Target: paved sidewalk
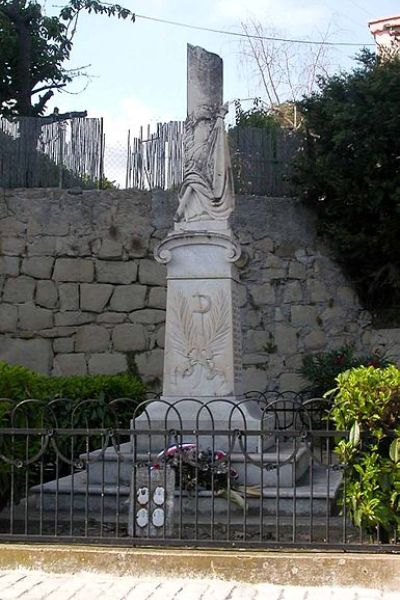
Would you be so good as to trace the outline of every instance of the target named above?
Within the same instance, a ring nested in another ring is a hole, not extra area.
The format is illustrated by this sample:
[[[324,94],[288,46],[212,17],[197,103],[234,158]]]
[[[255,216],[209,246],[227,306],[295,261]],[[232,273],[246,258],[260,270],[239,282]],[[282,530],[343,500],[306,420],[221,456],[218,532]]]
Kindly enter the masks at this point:
[[[104,598],[108,600],[400,600],[400,591],[395,593],[352,588],[327,587],[311,588],[262,584],[247,584],[208,579],[137,578],[126,576],[115,576],[92,573],[62,574],[55,574],[38,571],[16,570],[0,570],[0,600],[89,600]]]

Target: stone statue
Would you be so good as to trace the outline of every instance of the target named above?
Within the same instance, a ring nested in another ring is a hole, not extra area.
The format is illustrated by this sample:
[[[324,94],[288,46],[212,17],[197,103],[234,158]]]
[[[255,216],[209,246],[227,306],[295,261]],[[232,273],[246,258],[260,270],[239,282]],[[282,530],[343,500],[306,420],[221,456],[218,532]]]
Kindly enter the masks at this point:
[[[190,97],[188,97],[188,116],[185,123],[184,144],[184,177],[179,196],[179,204],[174,221],[227,220],[234,207],[234,193],[229,151],[224,125],[224,118],[228,110],[228,104],[222,104],[222,63],[221,58],[198,47],[188,46],[188,78],[190,82]],[[214,68],[210,69],[210,61]]]

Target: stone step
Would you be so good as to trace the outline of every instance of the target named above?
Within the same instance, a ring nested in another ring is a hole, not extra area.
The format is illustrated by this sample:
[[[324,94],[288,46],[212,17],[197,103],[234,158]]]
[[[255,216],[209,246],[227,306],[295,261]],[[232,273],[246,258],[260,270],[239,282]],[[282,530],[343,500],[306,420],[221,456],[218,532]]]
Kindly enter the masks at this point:
[[[129,509],[130,485],[117,486],[110,484],[89,483],[84,472],[69,476],[30,489],[30,505],[32,510],[40,510],[40,504],[46,518],[53,519],[56,508],[60,516],[73,514],[75,520],[82,520],[86,517],[98,521],[113,522],[117,517],[126,519]],[[309,515],[312,508],[312,515],[319,516],[330,514],[334,508],[342,478],[340,471],[330,471],[328,480],[327,469],[314,465],[311,485],[309,472],[293,487],[264,487],[262,494],[262,515]],[[216,522],[220,523],[235,522],[243,522],[245,512],[235,504],[231,503],[228,511],[228,501],[221,497],[213,497],[209,491],[199,492],[197,502],[194,497],[185,492],[180,496],[176,494],[175,515],[178,519],[178,512],[182,507],[182,522],[193,523],[195,514],[201,523],[210,522],[212,511]],[[247,504],[246,518],[256,522],[260,520],[261,499],[248,496],[246,500]]]
[[[304,476],[311,463],[310,455],[304,444],[294,449],[292,443],[286,444],[282,443],[278,451],[272,448],[268,452],[264,452],[262,460],[259,453],[248,453],[246,458],[243,453],[236,452],[232,454],[230,464],[232,469],[236,470],[239,475],[238,481],[246,485],[261,485],[265,487],[289,487]],[[85,465],[89,484],[111,484],[130,485],[133,461],[132,447],[130,443],[120,445],[120,452],[116,452],[114,447],[109,447],[103,453],[100,449],[89,453],[89,462],[85,453],[80,457]],[[152,453],[137,453],[135,457],[136,462],[149,463],[153,464],[157,462],[157,452]],[[270,468],[274,465],[280,465],[275,468]]]

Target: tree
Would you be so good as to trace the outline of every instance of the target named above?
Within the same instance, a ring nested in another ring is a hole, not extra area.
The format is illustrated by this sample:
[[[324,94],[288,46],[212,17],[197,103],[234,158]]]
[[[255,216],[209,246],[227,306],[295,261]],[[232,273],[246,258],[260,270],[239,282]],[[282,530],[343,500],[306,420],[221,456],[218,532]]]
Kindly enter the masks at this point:
[[[310,94],[316,85],[317,76],[327,72],[328,56],[329,51],[324,42],[328,36],[329,31],[324,35],[320,45],[303,45],[278,39],[274,40],[265,38],[278,38],[282,35],[276,30],[264,28],[260,22],[251,19],[241,23],[244,32],[247,36],[242,43],[242,54],[246,66],[249,67],[258,80],[262,93],[262,105],[257,107],[273,116],[282,126],[293,129],[299,128],[301,124],[301,116],[299,115],[297,103],[306,94]]]
[[[125,19],[135,20],[135,15],[130,11],[118,5],[103,4],[97,0],[72,0],[62,8],[58,17],[49,17],[44,14],[41,5],[34,0],[0,0],[0,113],[6,116],[39,116],[43,114],[47,103],[57,89],[63,89],[77,73],[65,70],[63,63],[69,59],[79,16],[82,11]]]
[[[297,159],[294,179],[295,191],[319,216],[320,230],[332,240],[339,260],[356,284],[364,304],[372,310],[400,305],[400,59],[384,60],[365,49],[358,58],[358,66],[352,71],[320,79],[319,90],[300,103],[306,131],[304,146]]]

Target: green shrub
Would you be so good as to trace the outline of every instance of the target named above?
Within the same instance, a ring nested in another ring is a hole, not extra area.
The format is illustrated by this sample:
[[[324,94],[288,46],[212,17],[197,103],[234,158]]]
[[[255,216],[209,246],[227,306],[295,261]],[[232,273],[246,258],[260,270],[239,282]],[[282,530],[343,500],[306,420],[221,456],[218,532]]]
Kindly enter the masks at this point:
[[[304,356],[302,366],[298,372],[304,377],[310,381],[310,385],[302,391],[311,397],[322,397],[326,392],[334,387],[336,377],[342,372],[355,367],[362,366],[387,367],[390,361],[377,351],[371,353],[367,355],[356,355],[354,349],[354,345],[344,345],[338,349],[327,352],[308,355]]]
[[[129,374],[50,377],[41,375],[21,366],[10,365],[0,360],[0,427],[10,427],[10,414],[13,404],[6,400],[7,398],[15,402],[32,399],[41,401],[23,405],[15,412],[13,423],[16,427],[23,427],[27,425],[31,428],[37,427],[80,428],[104,428],[117,426],[128,428],[136,405],[143,400],[146,389],[138,377]],[[28,455],[32,457],[40,448],[39,436],[30,435],[29,437],[0,435],[0,453],[13,458],[26,458],[26,441],[29,447]],[[0,508],[9,501],[11,481],[10,476],[11,466],[0,459]],[[75,436],[74,441],[74,459],[81,452],[103,446],[104,442],[100,436],[95,437]],[[26,469],[18,469],[14,474],[14,498],[17,502],[24,491]],[[70,453],[71,441],[70,436],[58,437],[57,446],[67,457]],[[28,469],[29,484],[33,485],[39,481],[40,473],[34,465]],[[50,445],[42,459],[47,463],[54,463],[55,457],[54,451]],[[60,464],[59,477],[70,472],[70,468],[65,462]],[[119,398],[131,399],[119,403],[111,409],[108,403]],[[94,402],[81,402],[88,399],[95,400]],[[61,400],[55,403],[56,398]]]
[[[400,532],[400,371],[394,364],[385,368],[361,367],[341,373],[336,379],[337,384],[331,416],[337,430],[350,430],[349,440],[343,439],[337,444],[336,451],[342,463],[346,465],[346,484],[344,501],[354,524],[371,533],[379,527],[381,541],[389,542],[395,532]]]

